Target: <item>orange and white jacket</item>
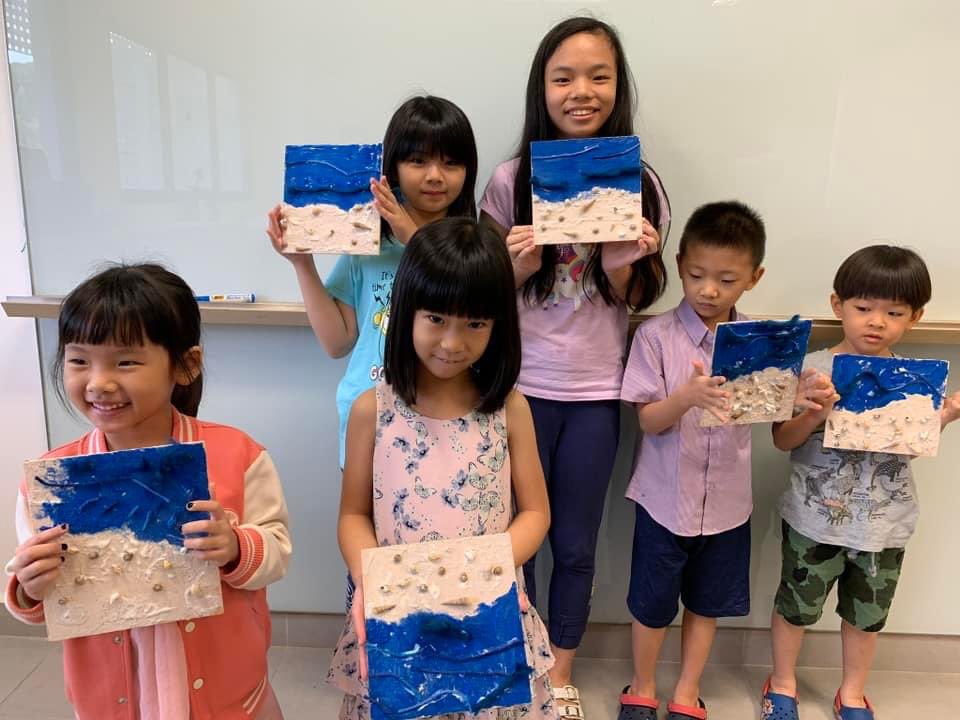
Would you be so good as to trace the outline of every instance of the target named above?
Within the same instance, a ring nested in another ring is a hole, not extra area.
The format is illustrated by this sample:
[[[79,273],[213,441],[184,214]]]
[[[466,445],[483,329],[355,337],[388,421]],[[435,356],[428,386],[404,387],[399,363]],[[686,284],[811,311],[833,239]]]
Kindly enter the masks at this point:
[[[267,652],[271,643],[271,625],[264,587],[284,577],[292,548],[288,530],[288,513],[278,475],[267,452],[243,432],[232,427],[201,421],[174,411],[172,437],[175,442],[204,442],[209,482],[215,485],[217,501],[239,521],[234,527],[240,550],[238,566],[227,574],[221,574],[224,614],[178,622],[186,658],[192,720],[247,720],[255,716],[268,689]],[[137,704],[132,696],[136,673],[129,631],[66,640],[63,644],[66,693],[80,720],[137,720]],[[11,614],[27,624],[44,623],[43,603],[29,608],[15,575],[11,577],[6,588],[6,605]],[[96,429],[79,439],[48,452],[44,457],[63,457],[107,452],[104,434]],[[24,483],[18,499],[17,528],[21,543],[32,533],[27,514]]]

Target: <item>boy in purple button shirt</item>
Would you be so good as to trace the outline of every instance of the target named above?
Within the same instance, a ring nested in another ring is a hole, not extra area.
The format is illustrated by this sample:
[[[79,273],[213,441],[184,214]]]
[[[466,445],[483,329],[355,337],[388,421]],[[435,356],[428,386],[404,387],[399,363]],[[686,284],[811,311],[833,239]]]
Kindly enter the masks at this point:
[[[634,338],[622,385],[621,399],[636,404],[642,435],[627,496],[637,504],[628,606],[635,620],[632,625],[634,677],[621,696],[619,720],[657,720],[655,668],[666,629],[678,612],[678,599],[683,599],[681,674],[668,705],[667,720],[706,719],[706,708],[699,696],[700,679],[713,641],[718,617],[743,616],[749,613],[750,515],[752,511],[750,425],[700,427],[701,414],[709,411],[723,418],[730,393],[719,387],[725,379],[709,375],[717,323],[745,319],[734,307],[742,294],[755,286],[763,274],[765,231],[759,214],[739,202],[717,202],[697,208],[683,230],[677,260],[685,299],[674,309],[642,324]]]

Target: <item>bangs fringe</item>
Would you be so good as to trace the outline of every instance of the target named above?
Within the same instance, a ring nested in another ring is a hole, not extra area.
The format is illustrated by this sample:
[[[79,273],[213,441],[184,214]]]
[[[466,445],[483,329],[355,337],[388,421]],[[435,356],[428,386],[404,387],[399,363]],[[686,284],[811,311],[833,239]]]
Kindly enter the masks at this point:
[[[463,263],[455,275],[440,281],[424,278],[422,284],[415,293],[414,298],[417,309],[460,317],[483,319],[497,319],[505,314],[505,301],[514,302],[513,296],[504,297],[502,290],[498,283],[489,282],[489,276],[479,272],[470,272],[468,267]]]
[[[416,154],[422,154],[428,157],[438,156],[445,157],[469,167],[472,163],[475,152],[472,138],[456,123],[444,118],[435,120],[421,117],[416,117],[401,138],[398,138],[396,156],[400,162]]]
[[[61,311],[59,326],[60,343],[64,345],[73,343],[94,345],[113,344],[124,347],[131,347],[143,345],[145,340],[145,332],[140,314],[122,291],[89,299],[85,302],[75,302],[76,298],[68,297]]]

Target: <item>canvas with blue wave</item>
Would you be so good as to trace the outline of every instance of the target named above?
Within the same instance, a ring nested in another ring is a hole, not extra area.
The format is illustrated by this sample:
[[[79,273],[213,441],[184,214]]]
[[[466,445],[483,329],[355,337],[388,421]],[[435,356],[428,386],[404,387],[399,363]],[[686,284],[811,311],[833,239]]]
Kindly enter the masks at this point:
[[[382,158],[382,144],[354,144],[350,145],[291,145],[286,147],[285,160],[284,201],[281,220],[287,253],[324,253],[375,254],[379,252],[380,222],[370,189],[370,180],[380,178]]]
[[[832,381],[840,397],[827,420],[824,441],[825,447],[912,455],[933,456],[938,452],[940,433],[940,412],[945,395],[950,363],[940,360],[836,354],[833,359]]]
[[[209,516],[185,509],[188,502],[209,499],[205,452],[202,443],[190,443],[26,462],[28,505],[35,531],[65,523],[70,527],[63,541],[69,546],[59,579],[44,604],[49,639],[83,636],[223,612],[218,570],[212,562],[197,560],[183,548],[182,524]]]
[[[791,417],[799,378],[813,322],[795,316],[789,320],[754,320],[720,323],[716,328],[711,375],[724,377],[727,383],[722,387],[732,394],[729,411],[725,422],[708,412],[703,412],[701,424],[705,426],[785,421]]]
[[[509,537],[504,534],[381,548],[364,552],[364,578],[370,701],[374,720],[399,720],[529,704],[531,700],[530,675]]]
[[[537,244],[584,243],[638,240],[642,233],[642,165],[640,140],[635,136],[543,141],[531,142],[531,182],[534,237]]]

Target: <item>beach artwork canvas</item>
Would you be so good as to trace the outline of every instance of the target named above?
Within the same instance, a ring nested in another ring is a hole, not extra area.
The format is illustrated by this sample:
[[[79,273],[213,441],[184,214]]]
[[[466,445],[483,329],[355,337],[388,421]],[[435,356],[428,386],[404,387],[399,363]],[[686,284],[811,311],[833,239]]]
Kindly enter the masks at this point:
[[[380,218],[375,208],[370,186],[370,178],[380,178],[382,150],[381,144],[355,145],[290,145],[286,147],[284,195],[281,217],[288,253],[318,253],[378,255],[380,247]]]
[[[765,320],[753,320],[721,323],[717,325],[712,362],[712,375],[725,377],[726,383],[721,387],[732,394],[726,422],[710,412],[702,412],[701,426],[710,426],[784,421],[791,418],[800,374],[813,322],[796,316],[787,321]]]
[[[202,443],[191,443],[25,462],[28,512],[35,532],[67,522],[69,529],[62,541],[68,545],[61,574],[43,604],[49,640],[61,640],[222,613],[222,600],[219,569],[214,563],[198,559],[183,548],[182,524],[208,516],[186,510],[186,502],[209,499],[205,453]]]
[[[835,405],[827,420],[824,436],[824,447],[921,456],[935,456],[938,451],[940,435],[940,411],[946,391],[949,363],[939,360],[836,354],[833,359],[832,380],[840,399]]]
[[[531,701],[530,669],[522,625],[510,537],[506,533],[369,549],[362,552],[364,603],[366,617],[369,688],[373,720],[399,720],[527,704]]]
[[[574,139],[532,142],[531,149],[532,218],[535,244],[590,243],[616,241],[638,240],[642,234],[641,180],[642,176],[641,147],[638,136]]]

